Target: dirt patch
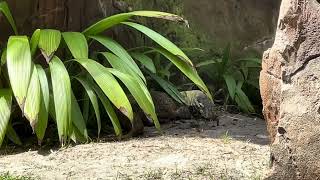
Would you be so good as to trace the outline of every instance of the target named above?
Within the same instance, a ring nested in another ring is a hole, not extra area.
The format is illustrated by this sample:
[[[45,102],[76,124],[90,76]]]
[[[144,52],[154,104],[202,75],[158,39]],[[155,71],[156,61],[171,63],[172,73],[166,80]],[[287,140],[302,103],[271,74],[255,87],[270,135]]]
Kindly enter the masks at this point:
[[[12,154],[4,154],[0,155],[0,174],[9,173],[15,175],[21,175],[33,177],[41,179],[261,179],[268,169],[270,155],[265,124],[263,120],[256,118],[251,118],[239,115],[231,115],[227,114],[220,117],[221,121],[221,125],[216,127],[215,122],[211,122],[190,120],[176,121],[169,124],[163,125],[164,135],[159,136],[154,128],[146,128],[146,132],[143,137],[121,142],[102,142],[76,146],[58,150],[51,150],[47,152],[33,151]]]

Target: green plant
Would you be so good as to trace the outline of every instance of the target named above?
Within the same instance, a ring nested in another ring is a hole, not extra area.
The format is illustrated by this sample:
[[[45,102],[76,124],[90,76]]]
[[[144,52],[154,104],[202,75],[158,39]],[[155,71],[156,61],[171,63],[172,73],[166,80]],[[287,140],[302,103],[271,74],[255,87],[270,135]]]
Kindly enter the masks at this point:
[[[0,175],[0,180],[31,180],[36,178],[33,178],[25,176],[14,176],[8,173],[7,173]]]
[[[52,29],[37,29],[30,39],[26,36],[10,36],[6,48],[2,48],[0,96],[0,145],[6,135],[9,139],[19,144],[21,143],[10,122],[11,110],[14,97],[23,114],[29,122],[40,143],[44,139],[49,117],[56,121],[60,142],[64,145],[72,140],[76,142],[88,141],[87,125],[88,121],[88,104],[81,109],[77,98],[83,91],[90,101],[97,121],[98,135],[101,130],[101,115],[98,101],[100,100],[112,123],[116,135],[121,137],[122,133],[120,122],[115,112],[115,108],[125,115],[129,120],[133,120],[133,111],[126,92],[130,93],[148,118],[153,121],[157,129],[160,129],[153,102],[147,86],[147,79],[137,64],[134,58],[150,69],[154,67],[152,59],[147,54],[151,52],[130,51],[131,55],[119,43],[108,37],[100,34],[106,30],[117,25],[123,25],[134,29],[144,34],[155,42],[159,46],[147,48],[161,54],[165,57],[211,98],[210,93],[196,71],[191,61],[181,49],[161,35],[145,26],[131,21],[134,16],[160,18],[175,21],[184,21],[181,17],[168,13],[152,11],[137,11],[128,13],[118,14],[99,21],[82,32],[62,32]],[[18,34],[15,24],[6,2],[2,1],[0,5],[0,10],[7,18],[16,34]],[[93,43],[99,43],[106,48],[106,52],[89,52],[89,46]],[[83,90],[73,89],[73,84],[77,82],[83,86]],[[63,61],[57,56],[66,52],[70,54],[63,57]],[[151,76],[154,71],[150,70]]]
[[[217,85],[213,91],[220,91],[222,90],[225,94],[225,100],[224,104],[226,105],[230,99],[238,105],[240,109],[248,113],[254,112],[255,110],[244,89],[245,86],[250,86],[258,90],[259,90],[259,79],[258,79],[261,66],[261,59],[255,58],[242,58],[234,60],[231,57],[231,49],[229,44],[225,49],[223,53],[221,58],[217,58],[213,60],[204,61],[196,65],[200,70],[201,73],[204,74]]]

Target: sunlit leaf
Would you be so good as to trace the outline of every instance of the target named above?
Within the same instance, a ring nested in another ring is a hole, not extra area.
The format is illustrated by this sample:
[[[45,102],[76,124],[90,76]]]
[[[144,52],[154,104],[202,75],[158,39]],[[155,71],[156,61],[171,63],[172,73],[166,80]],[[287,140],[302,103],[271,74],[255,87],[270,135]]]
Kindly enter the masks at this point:
[[[117,56],[113,54],[108,52],[103,52],[105,53],[101,53],[108,61],[111,65],[114,68],[124,73],[129,74],[135,77],[136,77],[137,80],[142,81],[141,77],[136,73],[134,71],[131,67],[124,63],[124,60],[123,60]],[[143,77],[144,79],[144,76],[142,75]],[[142,72],[140,73],[142,74]]]
[[[113,40],[107,37],[99,36],[92,36],[90,37],[99,42],[107,48],[113,53],[120,58],[119,61],[121,61],[122,64],[128,68],[129,68],[135,73],[138,75],[146,82],[146,80],[143,74],[136,63],[129,54],[120,44]]]
[[[120,123],[118,118],[116,114],[114,109],[113,109],[112,105],[109,100],[105,95],[101,89],[92,81],[87,79],[83,79],[90,87],[94,89],[95,92],[99,98],[105,109],[111,121],[115,131],[115,133],[117,136],[121,136],[122,135],[122,131]]]
[[[212,97],[208,89],[198,74],[195,68],[191,66],[187,63],[176,56],[172,54],[168,51],[164,49],[158,48],[153,49],[164,56],[170,61],[179,69],[194,83],[198,86],[200,90],[202,90],[211,100],[212,98]]]
[[[157,129],[160,130],[160,125],[158,121],[158,119],[155,112],[155,108],[150,94],[146,86],[142,82],[138,81],[133,77],[123,73],[115,69],[108,69],[108,70],[122,81],[126,86],[138,104],[145,113],[148,119],[152,120],[154,123]]]
[[[35,126],[38,120],[39,113],[41,100],[41,92],[40,85],[37,68],[35,67],[33,67],[33,71],[28,89],[28,91],[24,108],[24,111],[23,111],[26,118],[28,119],[33,130],[35,130]]]
[[[64,65],[58,57],[54,56],[52,60],[51,60],[49,64],[50,68],[52,84],[53,91],[54,105],[55,113],[55,117],[57,124],[60,142],[62,142],[62,144],[66,143],[69,138],[69,136],[72,132],[71,109],[72,98],[71,95],[71,85],[69,76],[67,71]]]
[[[128,99],[122,88],[117,81],[109,71],[103,66],[95,61],[88,59],[77,59],[75,60],[79,63],[88,71],[95,81],[97,83],[104,93],[117,108],[125,115],[130,119],[132,120],[133,119],[133,115],[132,108]]]
[[[48,63],[49,63],[52,58],[57,50],[60,44],[61,39],[61,35],[60,31],[56,30],[49,29],[45,29],[40,31],[40,35],[38,47],[39,47],[43,55]]]
[[[70,51],[74,58],[88,58],[88,46],[87,41],[83,34],[78,32],[63,32],[62,35]]]
[[[2,143],[5,135],[6,135],[7,129],[9,122],[11,112],[11,108],[12,98],[11,91],[7,89],[0,89],[0,147]]]
[[[29,42],[26,36],[11,36],[9,39],[7,49],[7,63],[8,73],[13,93],[21,109],[24,109],[24,106],[30,79],[32,71],[32,66],[31,55],[30,51]]]
[[[34,55],[35,54],[38,47],[40,36],[40,29],[38,29],[35,31],[34,32],[31,38],[30,43],[31,53],[33,57]]]
[[[178,57],[182,60],[186,62],[190,65],[193,66],[193,64],[186,54],[174,44],[166,38],[162,36],[162,35],[147,27],[140,24],[135,23],[131,22],[123,22],[121,23],[129,26],[141,32],[150,38],[162,47],[174,55]]]
[[[129,19],[133,16],[140,16],[147,17],[160,18],[169,20],[173,21],[186,22],[182,17],[172,14],[163,12],[153,11],[136,11],[132,12],[119,14],[112,16],[106,18],[101,20],[89,27],[85,30],[83,32],[86,36],[95,35],[96,35],[106,30],[111,27]]]
[[[131,53],[131,56],[135,59],[137,60],[145,67],[150,71],[153,73],[156,73],[156,68],[154,64],[152,59],[146,55],[141,53]]]
[[[44,137],[48,122],[48,118],[50,99],[49,89],[48,80],[46,74],[44,70],[40,65],[36,65],[36,69],[37,68],[40,85],[41,91],[41,98],[39,114],[38,121],[35,127],[35,131],[38,138],[38,142],[40,145]]]

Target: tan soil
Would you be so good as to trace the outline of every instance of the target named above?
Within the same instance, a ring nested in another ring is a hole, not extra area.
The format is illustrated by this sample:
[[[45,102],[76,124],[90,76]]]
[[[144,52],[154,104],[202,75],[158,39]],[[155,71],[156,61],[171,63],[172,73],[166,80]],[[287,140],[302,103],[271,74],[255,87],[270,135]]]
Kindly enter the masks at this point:
[[[190,120],[178,121],[163,126],[164,135],[157,135],[156,131],[152,128],[147,128],[144,137],[134,139],[122,142],[114,142],[94,143],[82,145],[56,150],[51,150],[45,153],[31,150],[27,152],[5,154],[3,151],[0,157],[0,174],[9,173],[13,175],[22,175],[42,179],[262,179],[269,166],[269,157],[270,155],[265,124],[263,120],[255,118],[250,118],[239,115],[231,115],[227,114],[219,118],[221,119],[219,127],[214,127],[215,122],[210,122]]]

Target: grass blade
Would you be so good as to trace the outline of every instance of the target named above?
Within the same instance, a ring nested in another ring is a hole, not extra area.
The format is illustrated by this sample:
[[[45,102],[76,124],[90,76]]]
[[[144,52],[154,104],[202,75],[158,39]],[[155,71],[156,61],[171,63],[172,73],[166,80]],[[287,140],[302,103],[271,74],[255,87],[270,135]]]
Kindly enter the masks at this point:
[[[97,83],[104,93],[117,108],[125,115],[130,119],[132,120],[133,119],[133,115],[132,108],[128,99],[125,93],[122,88],[117,81],[113,76],[105,67],[93,60],[87,59],[76,59],[75,61],[79,63],[88,71],[95,81]]]
[[[87,41],[85,37],[82,33],[76,32],[63,32],[62,35],[70,51],[74,58],[88,58],[88,46]]]
[[[11,36],[9,39],[7,49],[7,63],[8,73],[13,93],[21,109],[22,109],[23,111],[30,80],[32,71],[32,66],[31,55],[30,51],[29,42],[26,36]]]
[[[8,89],[0,89],[0,147],[2,143],[5,135],[7,131],[7,128],[9,123],[11,112],[11,108],[12,98],[11,91]]]
[[[10,10],[8,5],[5,1],[1,1],[0,4],[0,12],[2,12],[7,19],[11,26],[14,31],[15,35],[18,35],[18,33],[16,25],[13,17]]]

